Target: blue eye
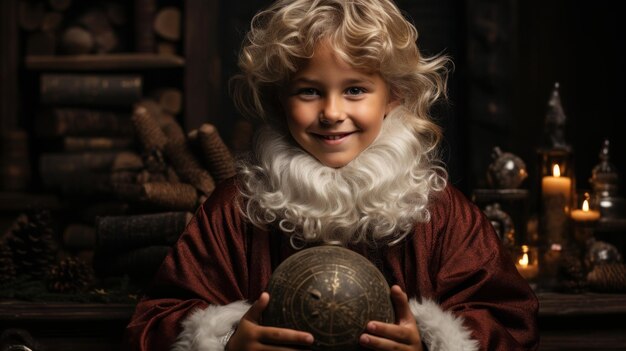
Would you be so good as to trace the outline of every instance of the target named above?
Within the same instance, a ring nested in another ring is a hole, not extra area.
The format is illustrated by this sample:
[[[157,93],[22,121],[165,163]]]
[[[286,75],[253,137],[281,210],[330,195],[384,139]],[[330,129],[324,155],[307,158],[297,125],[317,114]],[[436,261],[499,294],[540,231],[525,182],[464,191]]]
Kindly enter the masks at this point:
[[[314,96],[319,95],[319,93],[316,89],[312,88],[301,88],[303,89],[298,89],[297,94],[299,95],[310,96]]]
[[[351,87],[347,89],[346,90],[346,94],[349,95],[359,95],[365,93],[365,89],[358,87]]]

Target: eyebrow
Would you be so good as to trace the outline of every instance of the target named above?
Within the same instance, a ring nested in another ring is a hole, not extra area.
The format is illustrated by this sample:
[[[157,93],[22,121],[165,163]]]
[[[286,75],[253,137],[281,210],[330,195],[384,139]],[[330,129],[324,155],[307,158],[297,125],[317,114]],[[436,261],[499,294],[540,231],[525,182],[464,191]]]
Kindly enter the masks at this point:
[[[374,81],[367,78],[352,78],[341,82],[343,86],[344,85],[364,84],[368,84],[375,85]],[[321,80],[317,80],[312,78],[304,77],[298,77],[292,81],[292,84],[296,83],[313,84],[313,85],[320,84]]]

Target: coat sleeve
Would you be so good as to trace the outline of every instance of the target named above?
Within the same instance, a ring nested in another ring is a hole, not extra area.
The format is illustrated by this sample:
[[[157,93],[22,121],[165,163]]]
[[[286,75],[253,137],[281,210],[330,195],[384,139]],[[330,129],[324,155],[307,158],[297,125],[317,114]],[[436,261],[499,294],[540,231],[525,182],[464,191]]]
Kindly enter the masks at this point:
[[[154,282],[146,295],[139,302],[126,330],[127,342],[132,350],[168,350],[186,330],[188,335],[195,324],[202,325],[202,320],[207,320],[204,327],[210,322],[211,311],[220,313],[226,311],[231,321],[238,321],[248,308],[243,302],[247,297],[248,266],[246,258],[244,227],[235,202],[237,192],[236,187],[232,185],[217,188],[209,199],[198,210],[158,270]],[[189,347],[179,347],[176,349],[217,349],[210,347],[192,346],[194,335],[186,341]],[[220,323],[225,334],[232,326]],[[215,333],[217,338],[222,331],[209,331]],[[215,307],[225,307],[216,312]]]
[[[536,319],[538,308],[537,298],[527,282],[519,275],[509,255],[504,249],[501,242],[490,223],[481,211],[462,194],[457,190],[450,187],[443,193],[443,204],[432,212],[433,219],[441,227],[437,230],[440,234],[435,238],[433,260],[433,265],[438,268],[433,271],[436,298],[444,310],[450,311],[461,318],[464,324],[471,332],[472,339],[478,341],[480,350],[532,350],[538,348],[538,333]]]

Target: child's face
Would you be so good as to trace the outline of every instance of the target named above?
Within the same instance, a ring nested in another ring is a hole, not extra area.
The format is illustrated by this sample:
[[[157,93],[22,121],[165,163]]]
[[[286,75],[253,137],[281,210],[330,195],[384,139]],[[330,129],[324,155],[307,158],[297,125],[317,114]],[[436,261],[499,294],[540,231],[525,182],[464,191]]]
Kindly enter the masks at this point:
[[[302,69],[296,72],[283,96],[282,101],[289,131],[298,144],[322,163],[330,167],[342,167],[349,163],[371,144],[379,134],[385,116],[392,108],[395,102],[391,98],[388,85],[378,73],[368,73],[354,69],[344,62],[337,59],[329,45],[319,45],[313,56]]]

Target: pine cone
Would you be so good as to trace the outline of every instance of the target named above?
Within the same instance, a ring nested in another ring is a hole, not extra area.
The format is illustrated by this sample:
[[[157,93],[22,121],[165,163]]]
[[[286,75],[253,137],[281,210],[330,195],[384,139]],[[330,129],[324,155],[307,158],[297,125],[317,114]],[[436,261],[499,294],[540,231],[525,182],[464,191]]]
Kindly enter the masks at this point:
[[[49,211],[41,210],[20,215],[11,229],[6,239],[6,243],[11,250],[18,275],[29,275],[34,278],[43,278],[51,265],[54,263],[58,246],[54,237],[54,232],[51,226],[51,217]]]
[[[89,289],[94,284],[94,273],[92,267],[76,257],[67,257],[51,268],[48,274],[47,281],[48,290],[52,292],[65,293],[83,292]]]
[[[570,254],[564,254],[561,258],[559,264],[560,285],[562,290],[571,293],[579,293],[587,288],[587,284],[583,265],[580,259]]]
[[[587,280],[590,287],[596,291],[610,293],[617,293],[626,292],[626,265],[622,263],[606,263],[604,264],[596,265],[592,271],[587,276]]]
[[[16,268],[13,260],[12,253],[9,247],[5,243],[0,243],[0,285],[12,282],[16,277]]]

